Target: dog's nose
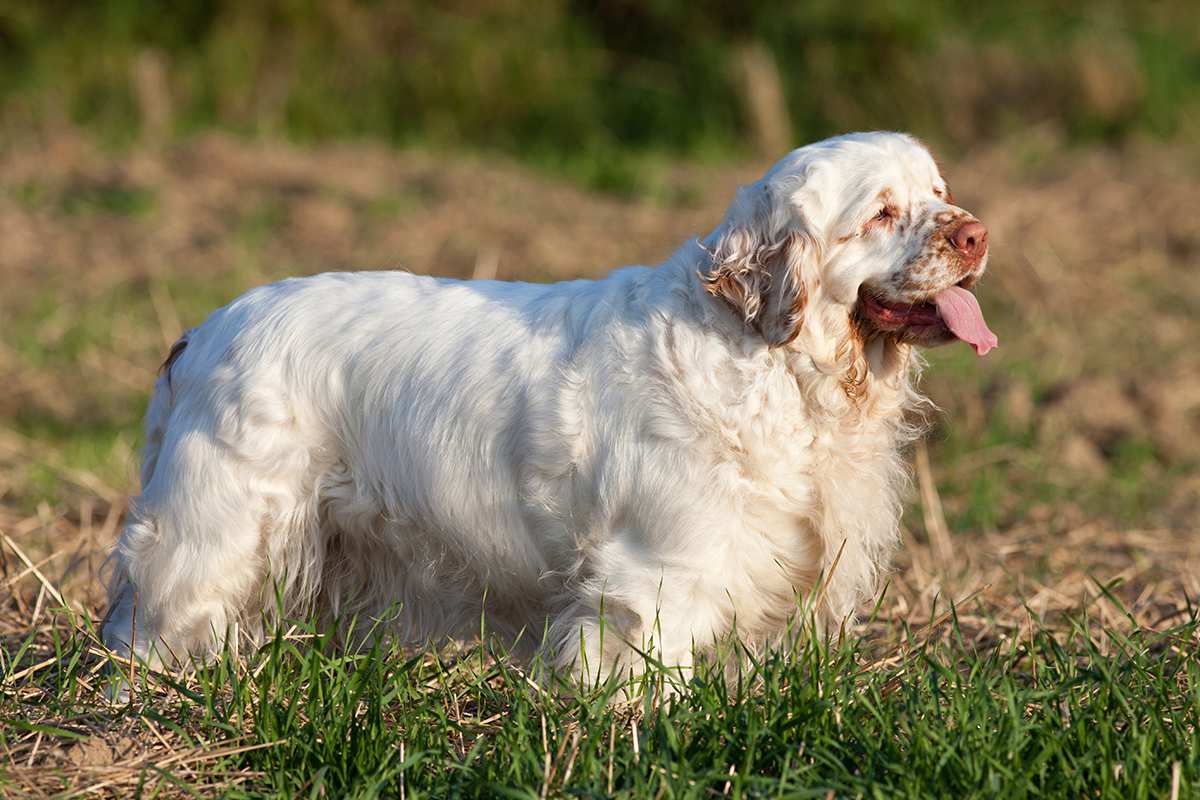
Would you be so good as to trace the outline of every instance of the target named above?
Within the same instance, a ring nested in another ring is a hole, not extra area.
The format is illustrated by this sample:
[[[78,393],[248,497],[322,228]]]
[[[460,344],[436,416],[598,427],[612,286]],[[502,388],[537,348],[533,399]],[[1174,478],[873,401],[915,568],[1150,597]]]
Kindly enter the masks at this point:
[[[964,256],[971,259],[981,258],[986,252],[988,231],[985,225],[978,221],[970,221],[963,224],[954,231],[949,238],[955,249]]]

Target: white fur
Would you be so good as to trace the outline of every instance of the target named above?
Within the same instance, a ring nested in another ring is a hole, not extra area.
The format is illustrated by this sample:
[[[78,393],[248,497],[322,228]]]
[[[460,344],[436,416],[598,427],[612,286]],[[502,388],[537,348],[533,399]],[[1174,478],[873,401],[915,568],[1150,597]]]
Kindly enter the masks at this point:
[[[921,401],[911,386],[917,364],[908,347],[885,338],[855,342],[850,317],[860,284],[894,281],[928,245],[934,214],[966,214],[940,199],[944,186],[926,149],[901,134],[855,134],[795,150],[739,196],[723,223],[706,240],[687,243],[661,266],[621,268],[603,279],[542,285],[437,279],[398,272],[330,273],[252,289],[184,336],[184,348],[159,378],[147,417],[142,483],[117,546],[106,644],[157,662],[210,654],[237,625],[252,634],[281,592],[286,613],[365,621],[391,613],[390,627],[407,642],[478,635],[482,614],[490,631],[540,647],[560,667],[603,672],[635,663],[630,647],[650,646],[669,664],[685,665],[735,625],[743,640],[774,641],[824,572],[817,616],[834,627],[872,594],[895,546],[905,470],[900,448],[916,433],[904,413]],[[883,188],[904,208],[906,224],[885,232],[868,226]]]

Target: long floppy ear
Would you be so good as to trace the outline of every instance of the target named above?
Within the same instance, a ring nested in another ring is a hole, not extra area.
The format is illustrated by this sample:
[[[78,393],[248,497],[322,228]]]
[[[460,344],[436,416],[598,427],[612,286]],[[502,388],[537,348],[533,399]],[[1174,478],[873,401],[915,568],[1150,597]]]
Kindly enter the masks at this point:
[[[791,212],[775,209],[766,185],[761,183],[740,189],[734,204],[708,247],[711,261],[701,278],[708,293],[726,300],[742,317],[746,324],[753,326],[771,347],[782,346],[792,341],[801,330],[807,295],[804,279],[810,263],[817,258],[815,242],[801,230],[799,222]]]

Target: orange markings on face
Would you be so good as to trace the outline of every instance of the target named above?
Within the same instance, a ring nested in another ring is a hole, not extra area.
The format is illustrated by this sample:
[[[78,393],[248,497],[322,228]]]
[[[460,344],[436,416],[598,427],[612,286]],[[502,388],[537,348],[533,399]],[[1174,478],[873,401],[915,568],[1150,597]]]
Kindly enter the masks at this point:
[[[934,195],[948,204],[954,205],[954,200],[952,192],[948,184],[947,184],[943,190],[934,186]]]
[[[895,288],[899,292],[917,296],[924,296],[947,285],[945,270],[952,270],[954,279],[949,283],[956,283],[971,275],[978,262],[964,257],[955,248],[951,239],[952,233],[970,216],[961,212],[943,211],[934,216],[936,227],[932,230],[922,251],[906,265],[903,277]]]
[[[876,201],[882,203],[882,210],[864,224],[863,228],[864,232],[878,226],[882,225],[890,227],[895,223],[899,215],[898,209],[895,203],[892,191],[885,187],[877,196]]]

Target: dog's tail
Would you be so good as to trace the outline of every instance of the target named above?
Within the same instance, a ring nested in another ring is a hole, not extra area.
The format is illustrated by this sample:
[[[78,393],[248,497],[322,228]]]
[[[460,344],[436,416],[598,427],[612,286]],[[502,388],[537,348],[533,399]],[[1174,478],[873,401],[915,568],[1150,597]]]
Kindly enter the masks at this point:
[[[170,414],[174,404],[174,388],[172,374],[177,362],[184,356],[190,338],[194,333],[194,328],[187,331],[173,344],[158,371],[158,377],[145,419],[145,428],[146,442],[142,456],[140,476],[142,490],[151,482],[165,435]]]
[[[184,333],[171,347],[164,361],[159,367],[158,374],[166,376],[168,387],[170,387],[170,376],[171,368],[183,353],[188,344],[188,338],[192,331],[190,330]]]
[[[193,331],[189,329],[171,347],[158,372],[158,378],[146,414],[144,423],[146,439],[142,454],[140,472],[140,482],[143,492],[152,480],[166,433],[168,422],[174,403],[174,387],[172,383],[172,369],[183,355]],[[106,560],[104,572],[108,574],[106,581],[110,597],[120,593],[127,577],[120,560],[113,551]]]
[[[165,437],[169,419],[174,403],[174,387],[172,381],[172,369],[183,355],[193,331],[189,329],[172,345],[161,367],[145,417],[146,442],[143,449],[140,473],[141,490],[145,490],[153,478]],[[119,630],[114,637],[114,629],[121,628],[120,619],[112,626],[113,616],[130,615],[134,612],[129,606],[137,604],[131,591],[126,566],[117,546],[113,548],[101,568],[102,579],[107,589],[109,601],[108,609],[100,624],[105,643],[116,652],[127,653],[133,645],[132,639],[133,633]],[[125,525],[133,524],[138,516],[136,497],[131,503]]]

